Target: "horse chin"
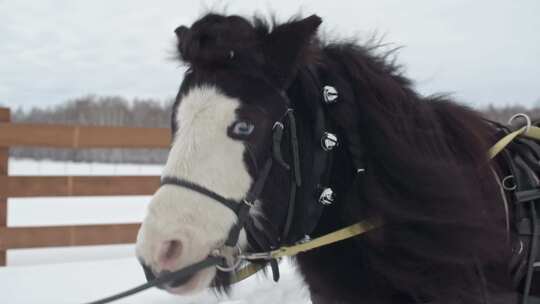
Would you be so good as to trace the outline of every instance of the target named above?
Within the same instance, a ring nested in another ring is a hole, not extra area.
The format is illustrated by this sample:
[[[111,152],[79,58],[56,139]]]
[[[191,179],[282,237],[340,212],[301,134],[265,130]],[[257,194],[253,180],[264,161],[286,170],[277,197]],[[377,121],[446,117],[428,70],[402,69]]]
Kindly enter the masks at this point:
[[[165,290],[171,294],[180,295],[190,295],[199,293],[209,288],[211,283],[215,276],[216,270],[212,268],[213,269],[205,269],[198,272],[189,278],[184,282],[177,286],[173,282],[172,286],[165,286]]]

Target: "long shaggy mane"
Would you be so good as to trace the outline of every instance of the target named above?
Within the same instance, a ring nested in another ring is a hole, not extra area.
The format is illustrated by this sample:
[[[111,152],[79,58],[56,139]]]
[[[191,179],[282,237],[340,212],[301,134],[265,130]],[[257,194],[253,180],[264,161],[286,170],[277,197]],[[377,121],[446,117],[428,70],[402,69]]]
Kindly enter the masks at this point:
[[[367,295],[379,290],[389,295],[390,303],[403,293],[415,301],[450,299],[461,299],[466,303],[483,303],[492,291],[502,292],[509,287],[505,264],[510,255],[505,226],[505,212],[492,167],[487,156],[487,150],[494,141],[494,132],[478,113],[471,109],[457,104],[448,96],[421,96],[414,91],[411,81],[402,75],[401,70],[386,54],[376,54],[376,47],[347,42],[319,45],[321,62],[311,62],[320,72],[339,75],[347,82],[340,91],[339,109],[329,111],[331,116],[349,142],[361,143],[366,172],[353,182],[353,191],[340,207],[340,211],[323,214],[320,227],[335,228],[372,216],[382,218],[385,223],[384,228],[358,239],[354,244],[340,244],[330,249],[307,255],[309,262],[305,263],[308,283],[311,269],[322,262],[344,264],[336,268],[351,272],[356,265],[358,270],[348,277],[352,290],[362,290],[354,285],[366,283],[370,290],[364,290]],[[348,168],[336,167],[333,175],[341,175]],[[341,290],[329,298],[343,297],[348,291]],[[340,157],[351,158],[351,151],[346,151]],[[341,161],[349,166],[351,162]],[[341,224],[334,224],[337,218]]]

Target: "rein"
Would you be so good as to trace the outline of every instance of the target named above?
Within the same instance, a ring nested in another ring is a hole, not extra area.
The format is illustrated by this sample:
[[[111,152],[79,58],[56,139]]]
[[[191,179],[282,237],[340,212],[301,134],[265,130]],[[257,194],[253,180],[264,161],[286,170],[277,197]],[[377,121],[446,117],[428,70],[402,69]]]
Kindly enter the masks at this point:
[[[383,225],[381,221],[365,220],[349,226],[312,240],[296,245],[277,249],[270,252],[254,253],[243,255],[237,255],[240,261],[264,260],[294,256],[301,252],[305,252],[328,245],[350,238],[366,233]],[[157,287],[168,282],[184,279],[197,272],[203,269],[218,265],[223,262],[223,257],[210,255],[200,262],[191,265],[179,270],[165,274],[151,281],[117,294],[99,300],[86,303],[87,304],[106,304],[132,295],[153,287]],[[261,269],[264,266],[256,264],[252,264],[241,269],[236,272],[234,277],[238,279],[236,282],[246,278]]]
[[[221,258],[212,256],[210,256],[200,262],[195,263],[180,270],[162,275],[157,278],[153,280],[133,288],[117,294],[98,300],[86,303],[87,304],[103,304],[110,303],[117,300],[130,296],[143,291],[150,288],[159,286],[165,283],[188,278],[191,275],[203,269],[217,265],[221,262]]]

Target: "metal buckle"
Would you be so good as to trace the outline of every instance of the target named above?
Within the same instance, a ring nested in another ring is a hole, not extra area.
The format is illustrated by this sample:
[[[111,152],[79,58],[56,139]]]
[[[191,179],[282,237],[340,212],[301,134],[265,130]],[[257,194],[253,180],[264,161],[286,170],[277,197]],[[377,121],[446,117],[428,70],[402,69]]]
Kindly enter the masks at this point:
[[[268,252],[264,252],[248,253],[239,255],[240,260],[241,259],[248,260],[269,260],[273,259],[270,251]]]
[[[502,188],[507,191],[513,191],[517,189],[517,185],[515,183],[514,177],[513,175],[509,175],[504,178],[503,179],[501,185],[502,183]]]
[[[522,113],[518,113],[514,115],[508,120],[508,124],[511,124],[514,120],[518,118],[522,118],[525,119],[526,123],[525,129],[525,133],[529,132],[530,128],[531,128],[532,124],[530,117],[526,114]]]
[[[223,272],[232,272],[238,268],[242,261],[241,257],[242,255],[242,250],[237,244],[235,247],[225,246],[219,249],[213,250],[212,255],[223,258],[226,265],[216,265],[217,269]]]

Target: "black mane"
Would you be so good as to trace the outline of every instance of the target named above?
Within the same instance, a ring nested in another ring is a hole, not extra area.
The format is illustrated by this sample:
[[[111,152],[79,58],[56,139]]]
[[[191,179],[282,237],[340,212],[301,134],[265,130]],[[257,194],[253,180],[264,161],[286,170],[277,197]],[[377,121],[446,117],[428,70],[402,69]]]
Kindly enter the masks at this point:
[[[306,280],[326,298],[366,299],[379,303],[397,303],[449,299],[463,299],[461,303],[482,303],[488,290],[499,292],[510,289],[505,264],[510,254],[506,232],[504,207],[486,152],[494,140],[494,132],[478,113],[443,96],[423,97],[414,92],[411,84],[385,56],[373,54],[372,48],[352,43],[320,45],[322,61],[317,66],[320,74],[329,78],[340,92],[340,104],[328,112],[348,141],[361,144],[366,173],[354,180],[340,209],[323,214],[318,232],[322,234],[369,216],[378,216],[384,218],[384,228],[361,238],[312,253],[299,258]],[[347,167],[352,165],[350,151],[341,153],[343,167],[334,167],[336,186],[344,182],[340,177]],[[482,267],[493,264],[500,264],[496,270],[497,287],[485,285],[485,277],[489,275]],[[339,281],[337,290],[329,290],[319,277],[330,277]],[[328,270],[320,264],[328,264]]]

